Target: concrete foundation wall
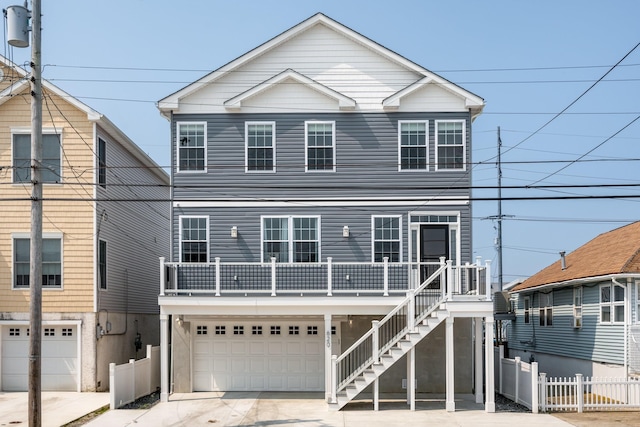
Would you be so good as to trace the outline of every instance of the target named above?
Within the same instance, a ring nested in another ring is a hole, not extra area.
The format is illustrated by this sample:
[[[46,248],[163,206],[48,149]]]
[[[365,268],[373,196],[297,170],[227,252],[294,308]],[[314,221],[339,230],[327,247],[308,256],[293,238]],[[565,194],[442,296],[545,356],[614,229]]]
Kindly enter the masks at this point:
[[[572,377],[579,373],[586,377],[596,377],[601,378],[605,377],[614,378],[626,378],[626,373],[622,365],[608,364],[600,363],[587,360],[554,355],[538,352],[534,352],[509,349],[509,358],[519,357],[526,362],[534,361],[538,362],[539,370],[540,373],[545,373],[550,377]]]
[[[171,368],[173,373],[172,378],[172,392],[183,393],[192,392],[191,369],[191,327],[190,322],[184,321],[180,323],[175,321],[175,317],[173,315],[171,325],[171,340],[172,344],[171,359],[173,362]]]

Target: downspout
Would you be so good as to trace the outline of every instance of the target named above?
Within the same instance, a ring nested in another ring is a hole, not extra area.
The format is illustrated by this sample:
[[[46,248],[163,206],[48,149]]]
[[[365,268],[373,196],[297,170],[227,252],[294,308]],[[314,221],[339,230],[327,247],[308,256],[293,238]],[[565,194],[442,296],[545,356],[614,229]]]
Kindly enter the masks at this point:
[[[630,306],[629,302],[630,292],[630,278],[627,278],[627,286],[619,282],[614,278],[612,278],[612,282],[616,285],[620,286],[624,288],[624,293],[625,297],[624,304],[624,335],[623,364],[625,375],[625,379],[628,378],[628,328],[629,310]],[[614,292],[612,292],[613,297]]]

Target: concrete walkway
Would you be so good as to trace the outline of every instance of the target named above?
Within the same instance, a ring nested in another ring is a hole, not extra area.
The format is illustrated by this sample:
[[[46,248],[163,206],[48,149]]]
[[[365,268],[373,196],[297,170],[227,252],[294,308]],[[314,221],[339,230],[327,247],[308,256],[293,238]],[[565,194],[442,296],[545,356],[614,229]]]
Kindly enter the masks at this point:
[[[547,414],[515,413],[486,413],[483,406],[468,400],[456,401],[456,412],[445,412],[443,400],[424,400],[417,402],[416,411],[410,411],[403,401],[380,401],[380,411],[373,412],[370,401],[354,402],[344,410],[332,413],[328,410],[321,394],[311,393],[205,393],[173,394],[168,403],[159,403],[147,410],[119,410],[109,411],[87,423],[86,427],[117,427],[134,426],[139,427],[186,426],[267,426],[378,427],[430,425],[472,427],[510,427],[517,426],[564,427],[572,425]]]
[[[109,404],[110,398],[109,393],[88,393],[66,392],[41,392],[42,427],[58,427],[74,420]],[[0,426],[28,426],[28,392],[0,392]]]

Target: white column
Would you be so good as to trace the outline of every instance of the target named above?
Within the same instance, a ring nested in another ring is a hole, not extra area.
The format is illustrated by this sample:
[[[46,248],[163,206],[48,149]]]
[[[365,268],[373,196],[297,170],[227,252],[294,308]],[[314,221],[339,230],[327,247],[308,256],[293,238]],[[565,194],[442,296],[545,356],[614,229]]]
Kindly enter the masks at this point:
[[[475,399],[476,403],[483,403],[484,399],[483,392],[483,341],[482,318],[474,318],[475,330],[474,336],[475,338]]]
[[[455,412],[455,391],[454,368],[454,318],[450,316],[446,318],[446,335],[445,339],[446,355],[446,411],[451,412]]]
[[[161,394],[160,396],[161,402],[168,402],[169,390],[169,320],[169,316],[166,314],[160,314],[160,358]]]
[[[416,370],[415,366],[416,362],[415,351],[415,347],[412,347],[407,354],[407,396],[408,402],[411,411],[415,411],[415,399],[416,379],[415,381],[416,374]]]
[[[376,377],[373,384],[373,390],[374,394],[373,399],[373,407],[374,411],[378,411],[379,409],[379,377]]]
[[[495,412],[495,388],[494,365],[494,320],[493,316],[485,318],[485,385],[486,393],[485,412]]]
[[[325,393],[326,399],[329,403],[331,401],[332,389],[332,346],[331,323],[332,318],[331,314],[325,314],[324,317],[325,343]]]

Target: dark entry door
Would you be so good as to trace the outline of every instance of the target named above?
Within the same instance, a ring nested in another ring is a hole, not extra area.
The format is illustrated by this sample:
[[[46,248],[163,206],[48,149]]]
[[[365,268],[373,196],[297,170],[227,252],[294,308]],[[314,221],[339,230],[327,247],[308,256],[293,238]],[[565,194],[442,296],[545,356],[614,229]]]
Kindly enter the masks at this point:
[[[420,229],[420,263],[430,263],[439,262],[441,257],[449,258],[449,229],[448,225],[422,225]],[[422,265],[420,282],[422,283],[439,267],[435,265]],[[433,287],[439,287],[439,281],[435,281]]]

